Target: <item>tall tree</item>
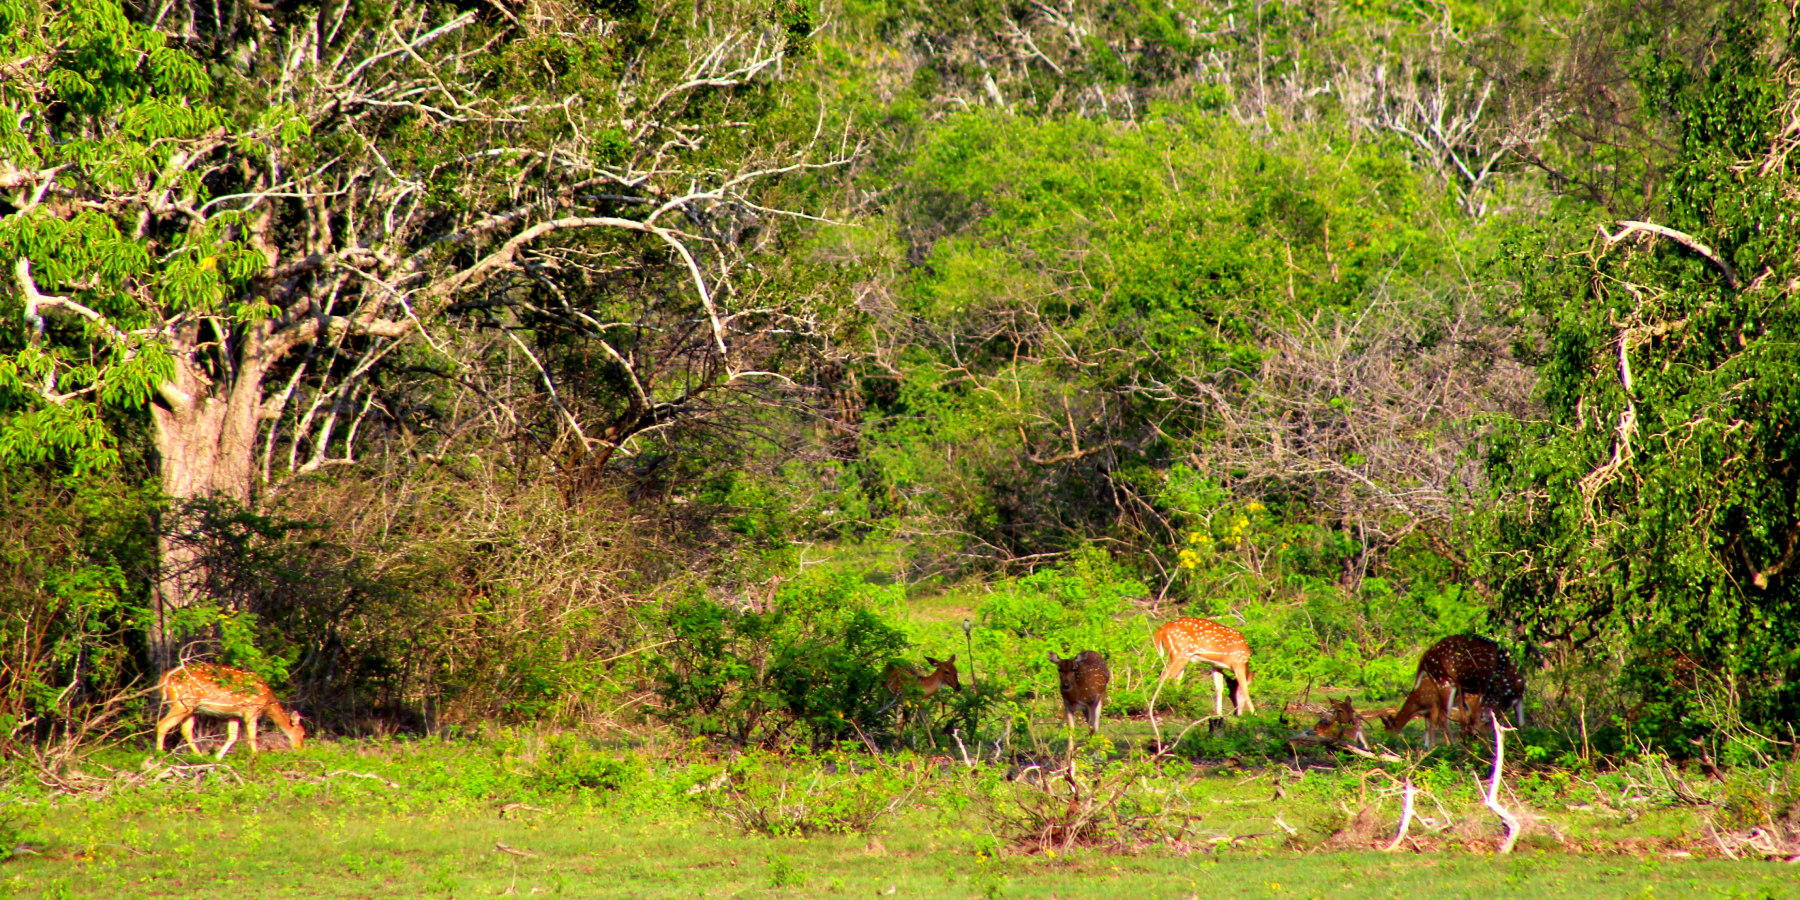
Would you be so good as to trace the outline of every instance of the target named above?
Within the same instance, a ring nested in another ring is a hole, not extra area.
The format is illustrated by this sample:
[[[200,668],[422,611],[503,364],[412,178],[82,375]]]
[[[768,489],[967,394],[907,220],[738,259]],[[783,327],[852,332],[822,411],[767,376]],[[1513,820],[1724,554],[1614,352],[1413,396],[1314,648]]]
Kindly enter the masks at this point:
[[[1745,3],[1721,18],[1705,55],[1660,53],[1647,31],[1637,75],[1641,89],[1664,109],[1681,147],[1653,220],[1587,222],[1582,233],[1518,247],[1523,301],[1548,323],[1540,383],[1548,418],[1519,424],[1493,446],[1488,465],[1498,500],[1488,530],[1488,571],[1500,593],[1499,615],[1521,627],[1539,646],[1625,660],[1645,703],[1644,726],[1668,735],[1697,721],[1691,713],[1776,721],[1800,710],[1800,466],[1800,352],[1800,242],[1791,223],[1800,220],[1800,62],[1781,36],[1794,34],[1787,13]]]
[[[833,162],[817,152],[818,128],[787,141],[782,61],[810,27],[808,18],[749,3],[494,4],[477,9],[424,2],[342,2],[302,8],[169,3],[134,16],[115,0],[0,1],[0,256],[11,284],[0,339],[0,401],[7,409],[0,453],[31,460],[66,454],[79,469],[108,466],[118,451],[106,410],[148,415],[165,495],[252,503],[260,481],[352,458],[371,430],[409,424],[382,396],[378,373],[397,361],[450,376],[496,356],[530,372],[557,424],[550,438],[562,458],[595,469],[638,435],[718,409],[720,398],[766,383],[789,343],[764,332],[807,337],[815,322],[795,300],[741,280],[747,259],[774,233],[758,190],[783,174]],[[178,651],[182,633],[204,618],[188,550],[163,541],[152,649],[163,665]],[[561,382],[578,375],[607,390],[584,407]],[[467,325],[490,328],[500,345],[458,342]]]

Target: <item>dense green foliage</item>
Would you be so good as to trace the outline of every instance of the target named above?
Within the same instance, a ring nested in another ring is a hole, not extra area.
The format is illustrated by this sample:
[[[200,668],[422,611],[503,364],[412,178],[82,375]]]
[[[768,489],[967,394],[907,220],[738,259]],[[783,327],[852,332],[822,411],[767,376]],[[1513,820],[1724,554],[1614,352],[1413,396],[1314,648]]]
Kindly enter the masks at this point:
[[[92,475],[53,480],[29,470],[0,466],[0,580],[0,666],[9,674],[0,685],[0,743],[15,751],[14,739],[35,720],[72,699],[61,694],[72,685],[93,690],[125,682],[136,667],[132,650],[149,614],[141,592],[142,574],[151,561],[146,517],[153,500],[119,481]]]
[[[664,716],[696,734],[724,735],[741,743],[773,741],[789,731],[817,744],[852,738],[858,726],[874,731],[877,708],[889,699],[881,687],[884,668],[906,647],[903,635],[882,615],[895,609],[841,576],[797,581],[763,599],[762,607],[731,608],[709,599],[695,598],[671,604],[666,613],[670,647],[659,654],[656,675]]]
[[[1638,66],[1644,90],[1664,108],[1679,142],[1658,222],[1686,236],[1629,235],[1613,222],[1597,240],[1560,232],[1526,236],[1516,246],[1520,305],[1542,315],[1545,332],[1539,387],[1547,407],[1544,420],[1513,423],[1489,452],[1496,497],[1488,546],[1501,617],[1522,627],[1540,653],[1616,654],[1640,699],[1638,728],[1667,741],[1738,724],[1792,721],[1800,712],[1800,597],[1791,573],[1800,536],[1800,471],[1796,471],[1800,308],[1794,270],[1800,177],[1789,158],[1796,129],[1793,49],[1778,43],[1791,27],[1786,15],[1747,4],[1721,21],[1712,53],[1703,61],[1647,53]]]
[[[1208,444],[1242,439],[1208,401],[1241,402],[1259,388],[1256,376],[1280,335],[1366,313],[1385,297],[1429,293],[1458,251],[1454,218],[1388,147],[1322,128],[1258,137],[1226,116],[1187,107],[1158,107],[1136,126],[1082,119],[1029,120],[975,113],[948,118],[915,152],[893,218],[922,264],[897,285],[900,300],[877,327],[876,359],[902,376],[869,372],[868,466],[861,483],[914,519],[936,520],[1001,557],[1064,548],[1088,535],[1167,545],[1171,527],[1158,496],[1173,463],[1207,455]],[[1317,503],[1328,485],[1303,474],[1232,473],[1277,503]]]

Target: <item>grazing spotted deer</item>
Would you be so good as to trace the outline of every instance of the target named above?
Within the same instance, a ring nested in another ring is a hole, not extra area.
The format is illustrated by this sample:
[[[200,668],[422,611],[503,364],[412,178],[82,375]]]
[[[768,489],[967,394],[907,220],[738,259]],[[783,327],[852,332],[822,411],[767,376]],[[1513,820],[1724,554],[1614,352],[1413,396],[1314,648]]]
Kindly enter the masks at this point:
[[[228,718],[228,737],[215,756],[222,760],[239,737],[239,719],[245,727],[251,755],[258,753],[257,737],[259,721],[265,714],[285,733],[294,749],[302,748],[306,732],[298,712],[289,713],[275,698],[267,683],[255,674],[228,666],[206,663],[187,663],[164,674],[159,684],[164,711],[156,726],[157,751],[162,752],[168,732],[178,726],[191,752],[201,753],[193,737],[194,718],[199,715]]]
[[[1460,696],[1471,716],[1465,726],[1465,737],[1480,723],[1483,710],[1497,711],[1511,707],[1517,724],[1523,724],[1523,705],[1524,683],[1507,650],[1489,638],[1468,634],[1444,638],[1427,650],[1421,658],[1415,679],[1415,690],[1427,681],[1433,682],[1439,691],[1444,718],[1449,718]]]
[[[1450,711],[1447,719],[1443,692],[1434,680],[1427,678],[1419,679],[1417,685],[1394,714],[1382,717],[1382,722],[1389,733],[1399,733],[1413,718],[1423,715],[1427,720],[1425,744],[1428,749],[1432,746],[1432,735],[1434,731],[1440,733],[1445,744],[1449,744],[1449,724],[1453,721],[1463,723],[1466,732],[1474,720],[1475,712],[1467,707],[1469,695],[1464,694],[1464,705]]]
[[[1248,691],[1251,676],[1248,666],[1250,649],[1240,632],[1207,619],[1183,617],[1160,627],[1152,639],[1159,656],[1170,660],[1159,679],[1156,691],[1170,678],[1180,681],[1186,666],[1190,661],[1204,662],[1212,666],[1215,686],[1215,715],[1221,715],[1225,680],[1224,671],[1231,671],[1236,681],[1234,692],[1234,713],[1240,716],[1255,710]],[[1153,712],[1155,692],[1151,704]]]
[[[927,719],[926,708],[923,702],[930,700],[942,687],[947,686],[954,692],[961,692],[961,687],[955,663],[956,656],[952,655],[948,660],[938,660],[926,655],[925,662],[932,667],[931,673],[922,675],[909,664],[902,662],[891,662],[884,674],[884,686],[891,696],[890,702],[881,709],[878,714],[894,707],[911,696],[919,699],[918,715],[921,722]]]
[[[1110,678],[1110,670],[1103,657],[1097,651],[1085,650],[1072,658],[1060,658],[1052,651],[1047,658],[1058,667],[1059,687],[1068,727],[1073,728],[1075,717],[1080,714],[1090,726],[1091,732],[1096,733]]]

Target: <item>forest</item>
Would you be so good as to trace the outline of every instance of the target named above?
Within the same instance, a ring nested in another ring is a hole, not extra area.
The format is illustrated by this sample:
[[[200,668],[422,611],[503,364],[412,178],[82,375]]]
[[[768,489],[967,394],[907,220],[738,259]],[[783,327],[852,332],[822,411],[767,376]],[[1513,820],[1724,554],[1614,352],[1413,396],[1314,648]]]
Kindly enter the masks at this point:
[[[1531,889],[1548,896],[1610,896],[1655,886],[1713,896],[1797,896],[1782,866],[1800,855],[1800,159],[1800,14],[1788,3],[1708,0],[0,0],[0,896],[106,896],[301,887],[308,896],[672,895],[1187,896],[1214,869],[1270,896]],[[1459,739],[1403,731],[1426,649],[1471,633],[1492,639],[1524,685],[1518,710],[1437,699]],[[165,676],[212,665],[281,699],[261,732],[209,719],[177,736]],[[1163,626],[1184,616],[1221,623],[1247,645],[1248,667],[1166,680]],[[1056,657],[1102,658],[1104,706],[1065,715]],[[242,849],[229,864],[194,850],[217,840]]]

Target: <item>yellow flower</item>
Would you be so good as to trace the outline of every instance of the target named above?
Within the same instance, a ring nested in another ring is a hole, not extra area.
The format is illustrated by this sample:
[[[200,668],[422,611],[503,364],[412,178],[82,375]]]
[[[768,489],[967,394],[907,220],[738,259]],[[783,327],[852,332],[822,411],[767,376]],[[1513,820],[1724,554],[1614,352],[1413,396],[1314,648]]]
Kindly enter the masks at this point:
[[[1258,513],[1262,512],[1267,508],[1259,502],[1253,501],[1245,508],[1252,513]]]
[[[206,256],[199,261],[199,267],[204,270],[213,270],[217,268],[217,259],[213,256]]]

